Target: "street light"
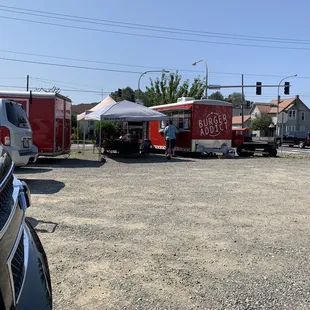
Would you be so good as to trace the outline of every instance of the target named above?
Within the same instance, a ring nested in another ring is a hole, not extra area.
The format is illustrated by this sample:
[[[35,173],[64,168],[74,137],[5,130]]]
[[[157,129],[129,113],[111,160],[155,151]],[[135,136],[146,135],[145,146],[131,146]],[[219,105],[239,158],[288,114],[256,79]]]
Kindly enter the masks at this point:
[[[277,106],[277,119],[276,123],[275,138],[276,139],[279,126],[279,114],[280,96],[280,92],[279,92],[281,84],[284,80],[297,76],[297,74],[293,74],[295,75],[292,75],[282,78],[278,85],[278,89]],[[282,119],[282,123],[281,140],[281,149],[282,151],[283,135],[283,121]],[[280,135],[280,130],[279,133]]]
[[[208,69],[207,62],[204,60],[200,60],[195,62],[191,65],[196,66],[196,64],[201,63],[199,62],[204,62],[206,67],[205,73],[206,77],[206,82],[205,95],[205,99],[207,99],[208,82]]]
[[[137,97],[138,101],[140,97],[140,81],[142,77],[143,76],[148,73],[160,72],[164,73],[168,73],[171,72],[166,70],[162,69],[164,70],[156,70],[146,71],[141,74],[138,81],[138,99]]]

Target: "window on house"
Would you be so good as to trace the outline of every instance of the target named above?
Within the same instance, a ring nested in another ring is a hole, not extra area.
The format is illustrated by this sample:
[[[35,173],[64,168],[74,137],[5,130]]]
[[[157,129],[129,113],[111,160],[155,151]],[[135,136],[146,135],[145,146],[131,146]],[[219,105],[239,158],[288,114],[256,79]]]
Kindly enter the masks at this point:
[[[296,131],[296,126],[286,126],[286,132],[295,131]]]
[[[296,118],[296,110],[293,110],[289,111],[289,119],[295,120]]]
[[[305,131],[305,126],[300,126],[300,131]]]
[[[301,121],[305,121],[305,112],[301,112]]]

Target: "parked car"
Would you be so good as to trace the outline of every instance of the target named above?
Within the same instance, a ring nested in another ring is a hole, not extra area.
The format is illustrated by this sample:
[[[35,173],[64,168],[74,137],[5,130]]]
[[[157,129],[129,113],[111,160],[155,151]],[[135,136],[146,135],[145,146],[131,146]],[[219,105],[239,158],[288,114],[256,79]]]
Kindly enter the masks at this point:
[[[14,164],[6,149],[0,143],[0,310],[16,310],[37,309],[48,310],[52,309],[52,290],[47,258],[38,236],[29,221],[25,220],[25,212],[31,203],[30,193],[26,183],[19,180],[13,175]]]
[[[285,133],[283,136],[283,145],[288,145],[291,147],[295,146],[293,145],[297,145],[301,148],[303,148],[306,146],[310,146],[310,132],[308,131],[290,131],[292,132]],[[281,145],[281,138],[279,137],[277,138],[278,144],[279,145]]]
[[[0,142],[5,146],[7,150],[14,162],[16,166],[22,166],[32,162],[36,161],[38,154],[38,150],[36,146],[32,144],[32,132],[26,113],[21,105],[11,100],[5,99],[0,99]]]

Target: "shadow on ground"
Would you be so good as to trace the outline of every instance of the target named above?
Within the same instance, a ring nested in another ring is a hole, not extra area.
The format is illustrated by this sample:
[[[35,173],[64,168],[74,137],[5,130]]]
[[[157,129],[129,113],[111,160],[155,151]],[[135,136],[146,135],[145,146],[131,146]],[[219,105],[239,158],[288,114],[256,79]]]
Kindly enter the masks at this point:
[[[151,154],[146,156],[144,155],[141,156],[137,155],[126,155],[112,154],[108,154],[110,155],[106,155],[106,157],[112,160],[122,163],[133,164],[138,164],[159,163],[164,163],[171,162],[176,163],[189,162],[193,162],[196,160],[192,159],[187,159],[178,157],[174,158],[171,158],[171,161],[167,160],[166,156],[162,155]]]
[[[50,168],[39,168],[27,166],[28,167],[16,167],[14,171],[15,174],[36,174],[48,172],[54,170]]]
[[[26,217],[26,219],[34,228],[37,232],[48,233],[54,233],[54,232],[59,224],[54,222],[48,221],[38,220],[32,217]]]
[[[43,167],[41,166],[48,167],[69,168],[98,168],[105,164],[102,162],[98,159],[99,160],[88,160],[84,159],[68,158],[67,159],[61,158],[40,158],[35,162],[37,163],[32,164],[31,167]]]
[[[59,192],[65,187],[65,183],[59,181],[47,179],[21,179],[26,182],[29,187],[31,194],[54,194]]]

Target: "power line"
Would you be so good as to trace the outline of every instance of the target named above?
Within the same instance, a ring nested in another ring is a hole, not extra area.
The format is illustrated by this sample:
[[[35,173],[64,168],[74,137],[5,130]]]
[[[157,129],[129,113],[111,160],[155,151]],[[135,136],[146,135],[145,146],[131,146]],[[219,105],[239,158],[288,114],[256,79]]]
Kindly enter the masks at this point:
[[[108,22],[96,22],[92,20],[82,20],[71,18],[58,17],[53,15],[49,16],[50,13],[45,12],[44,14],[40,14],[25,12],[19,12],[21,11],[2,9],[0,7],[0,11],[35,16],[49,18],[67,21],[71,21],[81,23],[100,25],[116,27],[124,28],[129,29],[133,29],[145,31],[149,31],[165,33],[195,36],[209,37],[223,39],[243,40],[248,41],[253,41],[257,42],[257,41],[273,43],[301,44],[309,45],[310,41],[304,40],[296,41],[293,39],[260,38],[243,37],[235,35],[227,34],[215,34],[207,33],[209,34],[198,32],[194,33],[190,31],[186,30],[178,30],[180,31],[159,29],[155,26],[151,27],[152,26],[147,26],[149,28],[145,28],[146,26],[134,26],[119,24],[112,24]]]
[[[50,63],[46,62],[32,61],[28,60],[14,59],[10,58],[0,57],[0,60],[11,61],[16,62],[27,63],[43,65],[61,67],[65,67],[69,68],[82,69],[89,70],[102,71],[113,72],[124,73],[141,74],[141,72],[130,71],[124,70],[118,70],[112,69],[100,68],[81,66],[72,65],[60,64]]]
[[[93,23],[96,21],[102,23],[111,23],[108,25],[112,26],[121,25],[125,25],[126,27],[131,26],[135,26],[149,28],[154,29],[171,30],[185,32],[188,34],[191,33],[197,34],[220,35],[244,38],[260,39],[273,40],[280,40],[284,43],[288,41],[292,41],[298,43],[306,42],[310,43],[310,40],[306,40],[285,38],[274,37],[258,36],[254,36],[238,34],[234,34],[217,32],[210,32],[197,30],[168,27],[150,25],[134,23],[120,21],[101,19],[96,18],[92,17],[80,16],[66,14],[62,14],[55,12],[51,12],[21,8],[12,6],[0,5],[0,7],[22,11],[28,12],[32,12],[51,15],[45,17],[53,18],[56,16],[66,17],[67,18],[76,18],[80,22],[85,22],[85,20],[88,20],[88,23]],[[16,12],[24,14],[26,13],[20,12]],[[109,25],[111,24],[116,24],[114,25]]]
[[[0,17],[5,19],[22,21],[31,23],[48,25],[72,29],[87,30],[91,31],[109,33],[125,35],[131,36],[151,38],[178,41],[184,42],[185,41],[187,42],[204,43],[220,45],[238,46],[247,47],[254,47],[274,49],[289,50],[310,50],[310,48],[300,47],[273,46],[263,45],[248,44],[238,43],[227,42],[209,41],[193,39],[184,38],[168,37],[143,34],[123,32],[110,30],[106,30],[86,27],[77,26],[69,25],[59,24],[48,22],[30,20],[12,17],[4,16],[0,16]]]
[[[79,92],[94,93],[99,94],[103,93],[104,94],[108,94],[112,92],[106,91],[97,90],[99,91],[92,90],[78,89],[68,89],[58,88],[62,91],[73,92]],[[25,86],[9,85],[4,85],[0,84],[0,87],[12,88],[19,89],[25,89]],[[32,87],[29,89],[34,90],[36,89],[36,87]]]
[[[144,69],[152,68],[153,69],[163,69],[162,67],[142,66],[138,65],[126,64],[114,63],[99,61],[83,59],[74,58],[57,56],[48,55],[32,53],[22,52],[17,51],[7,50],[0,49],[0,52],[13,53],[23,55],[41,57],[68,60],[85,62],[96,63],[109,64],[126,66],[143,68]],[[165,68],[168,70],[172,71],[187,72],[200,73],[204,73],[204,71],[193,70],[173,68]],[[218,72],[214,71],[213,73],[212,71],[208,73],[217,74],[234,75],[238,76],[242,74],[241,73],[229,72]],[[283,77],[279,75],[254,74],[248,73],[247,76],[252,76],[256,77],[260,76],[273,77]],[[140,72],[130,72],[133,73],[142,73]]]

